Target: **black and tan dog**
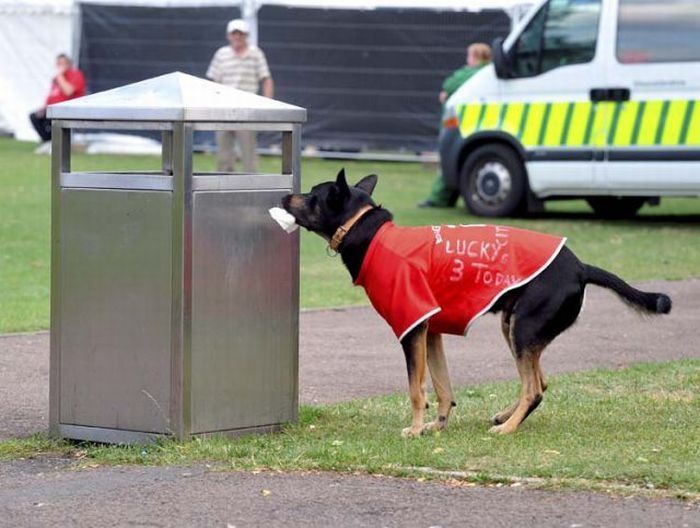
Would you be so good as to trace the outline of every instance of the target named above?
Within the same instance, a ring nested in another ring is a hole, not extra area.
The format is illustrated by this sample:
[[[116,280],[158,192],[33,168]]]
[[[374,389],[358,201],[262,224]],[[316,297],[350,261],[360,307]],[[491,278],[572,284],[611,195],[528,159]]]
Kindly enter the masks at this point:
[[[649,314],[670,313],[671,299],[664,294],[644,292],[636,289],[609,272],[583,263],[561,242],[561,247],[532,279],[522,285],[516,283],[496,298],[484,311],[502,314],[502,332],[515,360],[522,384],[520,397],[514,404],[492,417],[492,433],[513,433],[522,422],[541,403],[547,384],[540,367],[540,357],[545,347],[557,336],[573,324],[581,310],[586,284],[592,284],[611,289],[631,307]],[[339,252],[354,281],[358,278],[374,237],[393,218],[389,211],[375,204],[371,196],[377,181],[377,175],[369,175],[354,186],[349,186],[341,169],[335,182],[328,182],[317,185],[307,194],[292,194],[284,197],[282,205],[295,219],[297,223],[329,241],[330,248]],[[410,327],[400,339],[406,358],[413,415],[412,426],[403,430],[403,436],[416,436],[428,430],[440,430],[446,427],[451,409],[455,404],[440,333],[431,330],[430,311],[425,319]],[[427,406],[425,375],[427,367],[438,399],[437,420],[424,424],[424,413]]]

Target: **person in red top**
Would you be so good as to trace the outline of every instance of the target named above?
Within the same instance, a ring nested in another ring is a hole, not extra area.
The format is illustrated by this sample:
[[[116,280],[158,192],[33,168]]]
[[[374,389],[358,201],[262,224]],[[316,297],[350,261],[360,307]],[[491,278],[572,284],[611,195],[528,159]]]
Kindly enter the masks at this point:
[[[86,86],[84,77],[82,73],[79,69],[75,68],[70,58],[65,54],[59,54],[56,59],[57,74],[52,80],[51,87],[43,107],[31,113],[29,117],[36,131],[41,138],[43,142],[51,140],[51,125],[50,120],[46,118],[46,106],[80,97],[85,95]]]

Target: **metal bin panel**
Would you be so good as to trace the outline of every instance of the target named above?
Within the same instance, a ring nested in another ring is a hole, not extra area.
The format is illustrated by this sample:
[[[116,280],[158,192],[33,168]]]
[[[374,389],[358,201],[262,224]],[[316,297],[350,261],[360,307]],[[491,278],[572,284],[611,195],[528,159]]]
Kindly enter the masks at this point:
[[[268,210],[292,189],[275,190],[194,192],[193,231],[191,369],[191,433],[196,434],[278,424],[297,418],[298,313],[298,234],[288,235],[269,218]]]
[[[169,432],[170,401],[171,326],[171,265],[172,261],[171,218],[172,194],[168,192],[64,189],[61,193],[60,236],[61,240],[59,344],[60,422],[64,424],[161,433]]]

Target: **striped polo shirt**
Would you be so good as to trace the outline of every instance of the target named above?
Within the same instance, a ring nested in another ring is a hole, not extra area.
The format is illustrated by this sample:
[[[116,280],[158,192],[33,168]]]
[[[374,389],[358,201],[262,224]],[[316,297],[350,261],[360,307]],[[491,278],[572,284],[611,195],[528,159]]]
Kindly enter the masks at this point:
[[[206,73],[206,77],[216,82],[242,90],[250,92],[257,93],[260,81],[271,75],[264,53],[257,46],[249,46],[244,55],[240,56],[236,54],[231,46],[227,45],[218,49],[213,57]]]

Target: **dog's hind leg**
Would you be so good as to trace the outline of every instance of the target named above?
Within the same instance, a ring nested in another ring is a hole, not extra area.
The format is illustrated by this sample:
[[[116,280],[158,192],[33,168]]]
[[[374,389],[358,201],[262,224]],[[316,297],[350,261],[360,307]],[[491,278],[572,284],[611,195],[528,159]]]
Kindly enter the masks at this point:
[[[540,367],[540,356],[545,347],[554,339],[574,323],[580,312],[583,300],[585,282],[580,263],[571,252],[564,248],[554,261],[539,275],[524,287],[519,297],[513,306],[508,328],[509,340],[522,382],[521,394],[517,404],[505,421],[490,430],[499,433],[509,433],[515,431],[519,425],[539,404],[547,387],[546,381]],[[499,418],[505,418],[509,413],[505,412]]]
[[[402,339],[401,343],[406,359],[409,384],[409,390],[413,415],[411,427],[403,429],[402,434],[405,438],[419,436],[423,430],[426,401],[426,395],[423,388],[425,380],[427,357],[427,323],[422,323],[415,328]]]
[[[503,311],[502,315],[501,326],[502,332],[514,358],[518,360],[514,349],[513,340],[513,336],[511,332],[512,324],[514,321],[512,312]],[[520,400],[519,398],[510,406],[498,413],[492,416],[490,420],[493,425],[499,425],[505,423],[511,416],[516,409]],[[541,352],[534,357],[534,368],[536,369],[542,392],[543,394],[547,389],[547,384],[546,379],[541,369],[540,360]]]
[[[520,397],[516,405],[511,414],[505,422],[499,425],[492,427],[490,431],[494,433],[505,434],[514,432],[530,413],[535,410],[542,400],[543,394],[542,387],[537,366],[537,361],[544,347],[521,350],[517,350],[516,359],[516,363],[521,380],[521,392]]]
[[[427,338],[427,361],[432,381],[433,387],[437,395],[438,403],[438,415],[437,420],[430,422],[424,426],[424,430],[429,430],[434,431],[443,429],[446,427],[452,407],[456,405],[454,401],[453,393],[449,376],[449,372],[441,335],[428,333]]]
[[[546,378],[541,368],[540,361],[541,354],[536,357],[535,368],[537,369],[538,377],[540,382],[541,388],[543,393],[547,391],[548,385]]]
[[[512,342],[511,328],[512,328],[512,310],[504,310],[501,315],[501,329],[505,340],[513,356],[517,361]],[[513,404],[491,417],[490,421],[494,425],[500,425],[509,419],[517,407],[519,402],[519,398]]]

